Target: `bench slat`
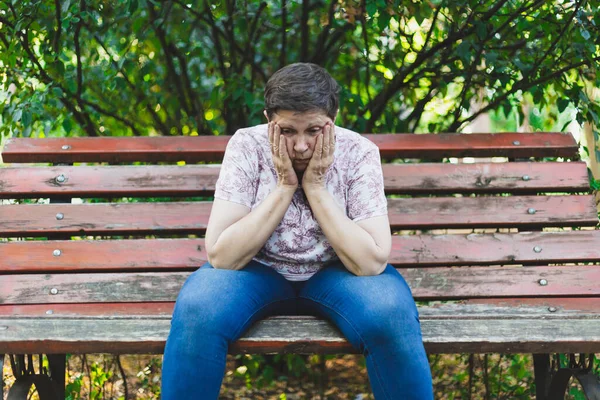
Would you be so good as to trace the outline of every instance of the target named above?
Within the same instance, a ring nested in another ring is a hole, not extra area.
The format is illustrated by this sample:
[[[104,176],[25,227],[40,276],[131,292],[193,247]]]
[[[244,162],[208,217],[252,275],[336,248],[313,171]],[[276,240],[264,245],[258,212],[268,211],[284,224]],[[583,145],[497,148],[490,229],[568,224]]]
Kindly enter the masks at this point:
[[[191,166],[112,166],[40,167],[0,168],[0,198],[38,198],[58,196],[81,197],[212,196],[220,169],[219,165]],[[404,164],[383,166],[386,194],[498,193],[528,194],[543,192],[589,192],[589,183],[586,164],[582,162],[567,163],[501,163],[479,164]],[[61,183],[56,180],[60,175],[66,179]],[[530,180],[523,180],[524,175]]]
[[[552,264],[557,263],[600,262],[600,231],[596,230],[502,234],[436,235],[393,235],[390,263],[398,267],[466,265]],[[137,239],[130,240],[24,241],[0,242],[0,273],[102,271],[193,270],[207,261],[203,239]],[[60,252],[58,256],[52,255],[56,249]]]
[[[473,319],[421,319],[424,345],[429,353],[482,352],[525,352],[529,353],[568,352],[592,353],[600,351],[597,334],[600,329],[600,318],[558,319],[534,315],[509,317],[504,315],[499,318],[490,313],[487,318]],[[162,319],[51,319],[0,319],[0,326],[6,327],[1,333],[0,353],[108,353],[119,354],[123,353],[162,354],[170,326],[170,318]],[[231,346],[230,353],[265,353],[276,352],[299,353],[351,353],[355,352],[332,325],[325,321],[309,317],[272,317],[257,323],[239,340]],[[85,339],[80,332],[86,332]]]
[[[419,314],[422,319],[442,318],[449,319],[468,319],[489,317],[492,313],[497,318],[503,316],[529,316],[533,314],[551,318],[582,318],[586,316],[592,318],[600,318],[600,298],[573,298],[552,297],[548,298],[502,298],[462,300],[458,303],[447,303],[419,306]],[[56,318],[101,318],[105,319],[126,318],[158,318],[171,317],[175,302],[167,302],[99,303],[0,305],[0,318],[18,318],[33,317]],[[549,309],[554,306],[554,310]]]
[[[212,205],[212,202],[173,202],[169,203],[110,203],[49,205],[31,204],[13,205],[0,207],[0,237],[51,236],[58,233],[75,236],[98,235],[195,234],[205,233]],[[522,229],[551,227],[596,226],[597,215],[594,197],[590,195],[576,196],[526,196],[459,198],[417,198],[387,199],[391,229],[492,228],[508,227]]]
[[[472,298],[529,297],[600,296],[600,266],[572,266],[554,267],[543,266],[535,267],[492,267],[399,269],[412,289],[415,300],[439,300]],[[32,279],[32,275],[0,275],[0,287],[2,291],[1,304],[29,304],[119,302],[157,302],[174,301],[189,272],[164,272],[156,273],[48,274],[42,279]],[[543,285],[538,282],[543,278],[548,283]]]
[[[94,162],[129,162],[138,161],[151,162],[168,161],[172,162],[179,161],[195,162],[202,161],[218,161],[222,159],[229,136],[203,136],[201,137],[144,137],[52,138],[38,139],[14,138],[7,140],[2,156],[5,162],[16,163],[46,162],[55,163]],[[571,133],[547,132],[531,132],[533,133],[457,134],[369,134],[363,135],[379,146],[383,158],[402,158],[439,159],[446,157],[509,157],[516,158],[539,157],[559,157],[572,158],[577,156],[578,146]]]

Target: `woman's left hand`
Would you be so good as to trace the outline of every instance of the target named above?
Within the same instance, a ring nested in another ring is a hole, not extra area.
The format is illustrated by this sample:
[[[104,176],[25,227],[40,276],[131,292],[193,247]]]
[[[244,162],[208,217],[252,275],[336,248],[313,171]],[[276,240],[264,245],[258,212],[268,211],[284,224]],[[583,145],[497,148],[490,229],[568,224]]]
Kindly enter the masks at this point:
[[[323,132],[317,138],[315,149],[302,178],[302,188],[306,191],[317,189],[321,189],[326,187],[326,175],[329,168],[333,163],[334,159],[335,145],[335,132],[333,123],[329,122],[323,127]]]

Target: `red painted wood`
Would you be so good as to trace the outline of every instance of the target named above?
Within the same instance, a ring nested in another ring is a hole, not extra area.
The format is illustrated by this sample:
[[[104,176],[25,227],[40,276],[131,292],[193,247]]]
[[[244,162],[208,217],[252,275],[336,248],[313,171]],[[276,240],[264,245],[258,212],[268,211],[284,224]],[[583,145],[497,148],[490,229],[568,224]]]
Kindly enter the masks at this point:
[[[137,303],[91,303],[59,304],[30,304],[8,305],[0,305],[0,318],[5,317],[38,317],[51,318],[74,317],[108,317],[131,316],[162,317],[171,317],[175,302],[151,302],[141,303]]]
[[[551,227],[597,226],[598,219],[594,196],[522,196],[500,197],[461,197],[392,199],[388,200],[388,212],[391,225],[393,229],[424,229],[457,228],[469,229],[478,228],[517,228],[523,230],[532,228]]]
[[[33,139],[18,138],[8,139],[2,154],[4,161],[9,163],[28,162],[70,163],[79,162],[187,161],[192,162],[221,160],[230,136],[204,136],[200,137],[143,137],[57,138]],[[535,157],[557,157],[576,158],[578,145],[570,133],[544,132],[528,133],[460,134],[371,134],[363,135],[379,146],[383,158],[406,158],[439,159],[445,157],[481,157],[502,156],[518,158]]]
[[[218,177],[218,170],[213,167],[173,166],[134,167],[130,166],[119,167],[93,166],[83,166],[79,167],[50,167],[8,168],[0,169],[0,196],[4,198],[38,198],[58,196],[83,197],[138,197],[152,196],[157,197],[180,196],[209,196],[213,194],[216,181]],[[65,181],[59,183],[60,178]]]
[[[0,198],[35,198],[57,196],[83,197],[208,196],[213,194],[219,171],[219,166],[81,166],[77,167],[34,167],[0,168]],[[383,165],[386,193],[391,194],[495,193],[513,193],[522,194],[544,192],[589,192],[589,184],[586,164],[582,162],[564,163],[547,163],[432,164],[419,164]],[[64,182],[56,181],[59,176],[64,177]],[[524,175],[530,179],[524,180]]]
[[[104,317],[102,318],[141,316],[149,318],[171,318],[175,302],[147,302],[115,303],[105,302],[107,303],[36,304],[0,305],[0,318],[9,317],[37,317],[52,318],[75,317]],[[572,316],[576,313],[596,314],[600,313],[600,298],[589,297],[575,298],[552,297],[544,298],[519,298],[484,298],[464,300],[459,304],[451,304],[455,311],[469,309],[471,305],[486,305],[510,309],[506,314],[530,313],[532,308],[547,311],[549,316],[565,316],[562,311],[573,312],[568,314]],[[421,310],[421,319],[441,318],[446,319],[456,319],[473,318],[472,314],[468,312],[448,314],[447,312],[435,314]],[[446,307],[448,304],[437,304],[433,306],[420,306],[427,308]],[[553,307],[554,311],[549,310]]]
[[[460,193],[510,193],[523,194],[545,192],[589,192],[589,180],[587,170],[587,165],[583,162],[556,163],[552,162],[505,162],[498,163],[455,164],[441,163],[393,164],[383,164],[383,168],[386,191],[391,194],[419,194]]]
[[[154,234],[158,235],[175,233],[180,234],[204,233],[206,229],[213,202],[172,202],[170,203],[105,203],[83,204],[25,204],[5,206],[0,207],[0,236],[14,237],[37,236],[44,236],[55,233],[59,233],[72,236],[99,235],[107,236],[128,234],[137,235]],[[57,215],[61,215],[63,219],[57,219]]]
[[[455,300],[475,298],[526,297],[600,297],[600,266],[587,266],[573,265],[569,266],[505,267],[437,268],[399,269],[409,285],[416,300]],[[0,275],[0,289],[2,289],[2,304],[31,304],[121,302],[174,302],[180,289],[190,272],[163,272],[161,273],[129,273],[63,274],[45,275],[43,279],[32,279],[32,275]],[[541,280],[546,280],[546,285],[539,284]]]
[[[517,313],[519,308],[524,307],[544,307],[551,313],[559,313],[562,311],[570,311],[586,313],[600,313],[600,298],[506,298],[502,299],[472,299],[465,302],[465,304],[480,304],[514,308]]]
[[[401,235],[393,237],[390,263],[399,267],[432,266],[540,264],[584,262],[600,262],[600,230],[583,230],[579,231],[506,234],[434,235]],[[0,269],[1,273],[90,271],[134,271],[171,270],[192,270],[203,264],[207,260],[203,239],[138,239],[132,240],[19,241],[0,243]],[[59,256],[53,256],[54,249],[61,251]]]
[[[104,236],[129,234],[133,235],[198,234],[205,233],[212,202],[173,202],[169,203],[144,203],[44,204],[21,204],[0,207],[0,236],[9,237],[50,236],[57,234],[73,236],[100,235]],[[459,198],[452,197],[432,198],[388,199],[388,208],[391,227],[395,230],[403,229],[488,228],[510,227],[522,229],[555,226],[595,226],[598,222],[596,207],[593,195],[578,196],[530,196]],[[528,209],[534,209],[535,213],[529,214]],[[58,214],[63,219],[56,219]]]

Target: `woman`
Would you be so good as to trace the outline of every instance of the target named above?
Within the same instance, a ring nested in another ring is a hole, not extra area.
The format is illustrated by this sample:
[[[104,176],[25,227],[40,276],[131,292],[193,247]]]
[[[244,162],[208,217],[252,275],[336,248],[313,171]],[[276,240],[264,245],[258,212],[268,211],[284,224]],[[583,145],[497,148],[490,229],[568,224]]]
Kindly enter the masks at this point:
[[[229,141],[216,187],[215,198],[207,229],[205,243],[209,261],[187,279],[178,297],[164,354],[162,389],[163,399],[217,399],[224,372],[228,345],[236,340],[256,321],[272,314],[315,314],[331,320],[352,344],[365,356],[372,389],[376,399],[433,399],[431,375],[421,336],[417,310],[409,288],[401,276],[387,261],[392,247],[379,152],[375,144],[355,133],[334,125],[339,105],[339,86],[324,69],[314,64],[298,63],[283,68],[272,76],[265,88],[265,115],[269,123],[237,131]]]

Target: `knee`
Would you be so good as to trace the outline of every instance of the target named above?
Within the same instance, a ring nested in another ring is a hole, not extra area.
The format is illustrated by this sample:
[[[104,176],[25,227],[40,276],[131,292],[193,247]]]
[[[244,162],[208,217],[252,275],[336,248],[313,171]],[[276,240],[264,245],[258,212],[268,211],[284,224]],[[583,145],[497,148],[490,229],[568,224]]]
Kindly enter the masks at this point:
[[[195,330],[218,326],[226,314],[223,311],[222,302],[218,301],[222,296],[222,292],[219,296],[220,278],[220,274],[218,270],[210,269],[200,269],[191,274],[182,287],[178,295],[173,313],[172,322],[172,327],[185,330]]]
[[[422,340],[418,312],[414,301],[412,297],[389,296],[389,293],[382,295],[380,299],[367,307],[362,319],[361,324],[362,335],[365,341],[375,343],[387,345],[400,342],[407,343],[413,340]]]

